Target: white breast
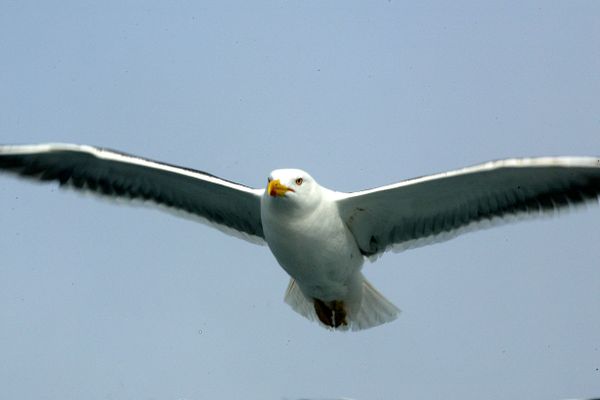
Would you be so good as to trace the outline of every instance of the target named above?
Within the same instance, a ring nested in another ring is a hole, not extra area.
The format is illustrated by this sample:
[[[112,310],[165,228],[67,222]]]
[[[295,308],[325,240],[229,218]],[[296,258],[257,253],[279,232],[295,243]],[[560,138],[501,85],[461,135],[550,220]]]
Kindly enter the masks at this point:
[[[277,199],[263,201],[261,207],[261,217],[266,241],[277,260],[287,273],[294,278],[305,295],[323,300],[334,300],[344,298],[348,295],[352,279],[358,274],[363,263],[363,258],[353,236],[342,221],[334,202],[324,195],[317,207],[305,213],[300,210],[286,207],[274,206],[274,202],[283,200]]]

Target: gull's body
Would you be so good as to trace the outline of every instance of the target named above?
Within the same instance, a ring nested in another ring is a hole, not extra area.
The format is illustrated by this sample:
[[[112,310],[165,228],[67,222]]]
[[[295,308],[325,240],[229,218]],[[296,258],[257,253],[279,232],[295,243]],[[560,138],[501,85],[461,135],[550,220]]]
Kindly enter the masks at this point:
[[[536,215],[579,204],[597,201],[600,191],[600,159],[592,157],[552,157],[501,160],[352,193],[338,192],[322,187],[305,171],[293,169],[274,170],[269,176],[266,189],[254,189],[201,172],[95,147],[64,144],[0,146],[0,169],[44,180],[56,180],[60,183],[112,197],[145,200],[189,213],[224,231],[257,243],[266,243],[281,266],[291,277],[285,300],[300,314],[333,329],[364,329],[394,320],[399,311],[365,280],[361,270],[365,258],[373,258],[390,249],[401,250],[448,239],[464,232],[506,220],[509,216]]]
[[[363,263],[363,257],[353,236],[339,214],[335,200],[335,193],[320,186],[306,172],[299,170],[279,170],[273,172],[270,176],[288,177],[287,181],[292,181],[301,176],[303,180],[302,186],[310,185],[310,201],[300,206],[286,199],[270,195],[267,191],[263,194],[261,204],[261,218],[266,241],[275,257],[282,267],[294,280],[288,289],[286,300],[295,310],[312,320],[312,305],[304,299],[317,299],[327,304],[334,302],[344,305],[344,311],[358,321],[356,317],[360,309],[364,279],[360,271]],[[338,327],[345,322],[344,316],[338,316],[337,321],[327,321],[326,324]]]
[[[335,209],[335,204],[332,200],[332,193],[319,187],[319,193],[314,198],[314,208],[307,210],[298,210],[302,214],[295,216],[294,207],[290,207],[281,200],[264,193],[261,204],[261,216],[265,238],[272,252],[279,263],[307,294],[325,301],[332,301],[347,296],[349,282],[356,281],[363,263],[363,257],[352,235]],[[289,223],[291,217],[294,223]]]

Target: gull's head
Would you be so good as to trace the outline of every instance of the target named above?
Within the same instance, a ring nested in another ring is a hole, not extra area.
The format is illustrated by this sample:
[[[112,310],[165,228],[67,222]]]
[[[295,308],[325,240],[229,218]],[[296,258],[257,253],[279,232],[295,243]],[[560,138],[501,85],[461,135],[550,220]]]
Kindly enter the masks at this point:
[[[299,206],[303,205],[308,206],[319,197],[314,195],[318,192],[320,187],[310,175],[304,171],[297,169],[279,169],[271,172],[268,177],[268,181],[265,193],[265,197],[269,198],[275,202],[285,204],[293,204]]]

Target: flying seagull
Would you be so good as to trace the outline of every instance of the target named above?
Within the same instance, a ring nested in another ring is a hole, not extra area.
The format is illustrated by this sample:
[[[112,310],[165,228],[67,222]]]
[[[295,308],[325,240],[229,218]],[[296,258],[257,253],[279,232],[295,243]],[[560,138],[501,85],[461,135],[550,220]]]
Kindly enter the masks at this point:
[[[452,238],[462,233],[507,220],[512,216],[535,215],[589,202],[597,203],[600,192],[600,157],[554,157],[511,159],[490,162],[457,170],[406,180],[381,187],[348,193],[331,190],[321,186],[307,173],[298,169],[277,169],[268,174],[266,188],[255,189],[217,177],[205,172],[184,168],[98,147],[70,144],[0,145],[0,169],[45,181],[58,181],[61,185],[94,192],[108,197],[144,200],[189,213],[218,228],[256,243],[266,243],[281,266],[291,277],[284,299],[296,312],[330,329],[357,330],[369,328],[394,320],[400,310],[381,295],[364,277],[361,270],[365,258],[373,259],[388,250],[402,250]]]

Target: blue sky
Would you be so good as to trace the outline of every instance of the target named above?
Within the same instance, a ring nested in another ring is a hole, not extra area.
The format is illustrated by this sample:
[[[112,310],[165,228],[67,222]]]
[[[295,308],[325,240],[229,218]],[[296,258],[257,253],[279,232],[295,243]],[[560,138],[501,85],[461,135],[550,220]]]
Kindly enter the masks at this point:
[[[263,186],[271,169],[300,166],[329,188],[352,191],[504,157],[544,155],[600,155],[600,2],[521,2],[492,4],[477,2],[211,2],[3,2],[0,8],[0,143],[74,142],[104,146],[208,172],[255,187]],[[280,399],[346,397],[356,399],[505,398],[554,399],[600,395],[600,257],[599,208],[468,234],[446,243],[383,257],[363,270],[375,286],[404,311],[396,322],[367,331],[347,334],[327,332],[296,314],[282,301],[288,278],[265,247],[251,245],[205,226],[146,207],[121,205],[0,175],[0,355],[0,397],[30,399],[194,399],[215,398]]]

